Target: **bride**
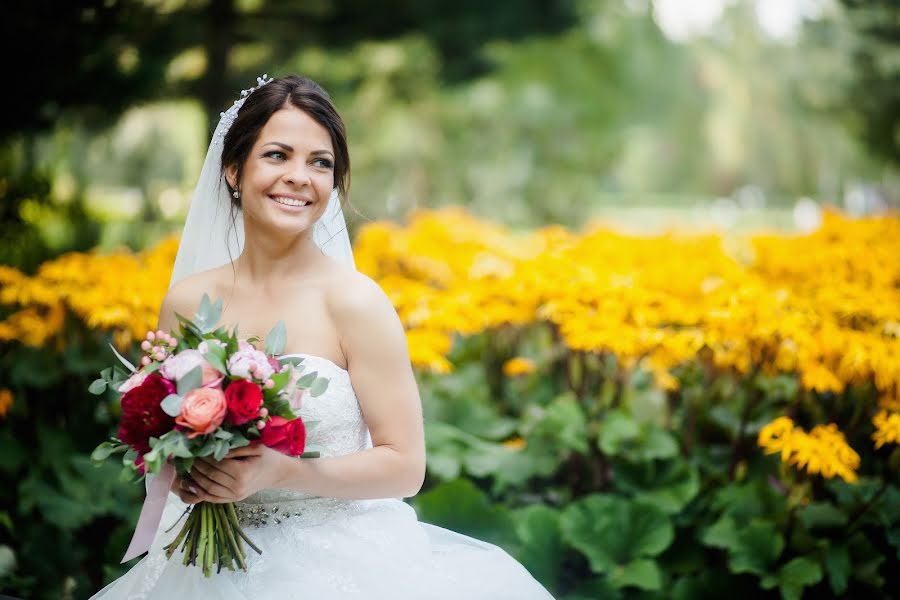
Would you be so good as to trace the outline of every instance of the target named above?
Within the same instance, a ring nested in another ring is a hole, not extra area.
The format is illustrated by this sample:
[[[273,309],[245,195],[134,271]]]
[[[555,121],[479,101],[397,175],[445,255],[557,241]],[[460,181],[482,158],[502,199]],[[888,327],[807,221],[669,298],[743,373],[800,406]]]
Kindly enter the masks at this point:
[[[289,353],[304,359],[304,366],[331,380],[326,393],[303,401],[301,417],[320,421],[307,442],[326,448],[321,458],[297,460],[258,444],[234,450],[221,462],[199,459],[187,479],[175,479],[154,541],[145,559],[93,597],[105,600],[198,598],[214,600],[315,598],[524,600],[553,598],[518,562],[494,545],[418,521],[414,510],[400,499],[418,493],[425,475],[425,450],[421,406],[401,322],[382,289],[355,269],[340,202],[347,194],[349,163],[345,126],[325,91],[311,80],[292,76],[271,80],[263,77],[223,114],[210,146],[185,226],[169,290],[161,308],[159,329],[176,330],[176,314],[193,315],[203,294],[224,300],[221,325],[239,325],[242,336],[264,335],[280,318],[286,323]],[[162,549],[177,533],[178,527],[166,532],[190,503],[235,501],[243,525],[263,554],[249,553],[247,571],[224,571],[204,579],[200,569],[183,566],[177,555],[167,560]]]

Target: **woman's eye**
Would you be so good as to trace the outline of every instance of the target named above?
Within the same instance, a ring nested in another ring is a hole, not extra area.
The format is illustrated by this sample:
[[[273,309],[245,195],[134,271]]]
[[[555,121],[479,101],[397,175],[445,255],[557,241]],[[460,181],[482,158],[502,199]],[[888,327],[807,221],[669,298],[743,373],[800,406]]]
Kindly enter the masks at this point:
[[[272,151],[267,153],[263,156],[268,157],[274,158],[277,160],[285,160],[286,156],[284,152],[278,151]]]
[[[321,168],[329,169],[333,168],[333,163],[329,160],[322,158],[313,160],[313,164]]]

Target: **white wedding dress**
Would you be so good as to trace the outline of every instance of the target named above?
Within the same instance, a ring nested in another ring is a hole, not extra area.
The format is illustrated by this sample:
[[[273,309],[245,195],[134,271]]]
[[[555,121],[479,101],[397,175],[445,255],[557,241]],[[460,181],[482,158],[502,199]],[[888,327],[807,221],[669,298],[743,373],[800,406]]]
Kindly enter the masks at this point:
[[[183,598],[210,600],[328,600],[349,599],[384,600],[552,600],[552,596],[522,566],[499,547],[439,527],[419,522],[413,508],[399,499],[349,500],[315,497],[287,490],[264,490],[237,504],[246,533],[262,551],[261,556],[248,548],[248,571],[223,571],[205,579],[199,568],[182,566],[179,553],[167,560],[162,549],[178,532],[180,525],[164,533],[181,515],[185,506],[171,493],[157,535],[148,555],[117,581],[112,582],[92,598],[106,600],[175,600]],[[308,355],[291,355],[303,357],[308,372],[314,369],[331,381],[325,393],[316,398],[306,398],[300,412],[303,419],[320,421],[307,440],[326,449],[325,455],[347,455],[373,446],[347,371],[324,358]]]

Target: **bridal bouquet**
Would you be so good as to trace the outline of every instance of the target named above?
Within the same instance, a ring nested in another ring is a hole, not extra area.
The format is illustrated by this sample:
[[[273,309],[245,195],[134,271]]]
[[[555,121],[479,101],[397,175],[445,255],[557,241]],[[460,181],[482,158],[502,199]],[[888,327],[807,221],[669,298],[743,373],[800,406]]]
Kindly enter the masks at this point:
[[[302,358],[274,358],[283,351],[287,336],[284,323],[279,321],[265,339],[265,353],[253,345],[259,338],[239,339],[238,332],[215,326],[221,317],[222,300],[213,304],[205,294],[193,321],[176,314],[181,327],[177,337],[161,331],[149,332],[141,345],[143,356],[138,369],[112,348],[129,373],[117,366],[105,369],[88,390],[97,395],[109,389],[121,395],[122,417],[117,437],[98,445],[91,457],[98,465],[114,454],[122,453],[125,472],[140,480],[146,473],[154,475],[135,534],[123,562],[147,550],[158,526],[165,499],[176,473],[187,478],[195,459],[208,456],[221,461],[230,450],[258,442],[291,456],[317,457],[320,451],[305,445],[306,434],[316,423],[303,421],[296,413],[305,394],[315,397],[326,391],[329,382],[315,373],[303,374]],[[187,520],[174,540],[165,548],[168,558],[180,547],[184,552],[183,564],[201,567],[205,576],[210,576],[214,562],[218,571],[246,567],[244,543],[261,553],[240,527],[234,505],[201,502],[186,510]]]

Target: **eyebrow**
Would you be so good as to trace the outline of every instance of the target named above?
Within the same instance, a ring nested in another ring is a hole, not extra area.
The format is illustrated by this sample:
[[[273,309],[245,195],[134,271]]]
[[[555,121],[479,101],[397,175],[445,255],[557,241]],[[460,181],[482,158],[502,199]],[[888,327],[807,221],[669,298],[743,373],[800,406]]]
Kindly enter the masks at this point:
[[[289,152],[293,152],[295,149],[291,146],[281,142],[274,141],[264,144],[263,147],[273,145],[279,147]],[[334,154],[332,152],[325,150],[317,150],[310,153],[313,155],[324,155],[331,156]]]

